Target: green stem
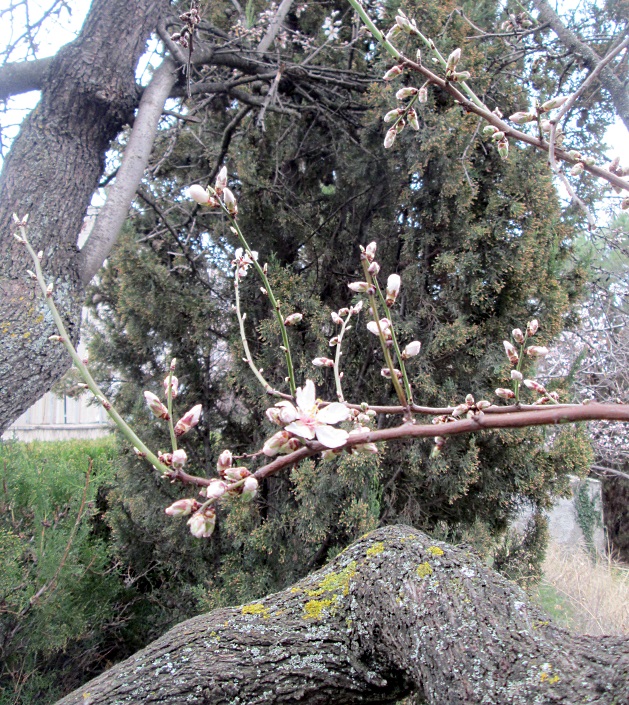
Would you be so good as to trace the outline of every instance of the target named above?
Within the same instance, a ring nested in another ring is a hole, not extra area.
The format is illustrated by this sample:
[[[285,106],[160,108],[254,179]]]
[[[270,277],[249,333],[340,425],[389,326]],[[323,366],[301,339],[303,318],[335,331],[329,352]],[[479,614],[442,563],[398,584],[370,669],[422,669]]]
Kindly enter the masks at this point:
[[[265,379],[253,361],[246,336],[244,325],[244,321],[240,308],[239,285],[238,275],[236,271],[234,281],[236,308],[236,312],[239,324],[240,334],[246,358],[246,361],[252,371],[266,392],[269,393],[274,390],[271,386]]]
[[[161,472],[170,475],[173,471],[158,459],[138,437],[106,398],[100,389],[71,343],[63,322],[57,310],[51,295],[49,295],[38,257],[26,237],[26,229],[21,227],[21,235],[25,245],[34,263],[37,280],[45,301],[49,309],[62,340],[81,376],[90,390],[101,403],[110,417],[117,426],[125,438],[136,448]]]
[[[296,392],[296,384],[294,368],[290,348],[287,330],[281,313],[280,306],[274,295],[268,279],[264,270],[255,258],[239,226],[236,221],[226,208],[223,202],[219,199],[220,207],[231,223],[232,230],[238,237],[245,251],[249,255],[253,265],[262,281],[274,311],[280,329],[288,374],[290,390],[293,396]],[[210,187],[210,191],[215,195],[215,192]]]
[[[345,402],[344,396],[342,390],[340,371],[341,345],[347,325],[351,319],[352,313],[351,309],[346,319],[343,321],[340,333],[337,337],[338,341],[336,348],[334,367],[334,373],[338,402]]]
[[[393,345],[403,378],[406,395],[409,401],[409,405],[412,405],[413,401],[411,388],[404,362],[394,329],[393,323],[391,318],[391,325],[390,329],[392,337],[392,341]],[[384,310],[387,310],[386,301],[383,295],[380,287],[377,278],[373,278],[377,293]]]
[[[376,297],[372,294],[368,294],[368,298],[377,327],[380,341],[385,361],[391,375],[391,380],[401,404],[405,409],[409,408],[408,402],[395,372],[394,366],[386,341],[385,337],[380,325],[380,319]],[[366,260],[362,260],[362,264],[367,283],[375,289],[371,275],[368,270],[368,264]]]
[[[169,371],[168,381],[167,400],[167,406],[169,418],[168,421],[171,443],[173,452],[177,450],[177,443],[176,436],[174,430],[172,410],[172,379],[173,375],[172,362]]]
[[[520,346],[520,351],[518,361],[516,368],[517,372],[521,372],[521,368],[523,363],[525,346],[528,336],[528,330],[524,334],[524,339]],[[515,404],[519,404],[519,394],[521,387],[520,380],[515,379],[514,382]]]

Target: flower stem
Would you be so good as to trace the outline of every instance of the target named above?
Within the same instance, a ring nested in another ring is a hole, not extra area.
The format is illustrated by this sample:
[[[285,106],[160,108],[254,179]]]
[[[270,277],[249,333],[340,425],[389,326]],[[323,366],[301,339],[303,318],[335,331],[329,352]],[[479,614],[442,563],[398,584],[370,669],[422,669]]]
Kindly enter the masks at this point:
[[[344,403],[345,401],[342,389],[340,370],[341,346],[343,338],[347,325],[351,319],[352,313],[351,308],[350,311],[346,318],[342,323],[341,330],[338,336],[338,342],[336,346],[336,349],[334,365],[334,374],[338,401]]]
[[[47,306],[50,311],[62,340],[82,378],[90,390],[101,403],[110,417],[126,439],[152,463],[156,469],[163,473],[170,475],[172,471],[158,459],[138,437],[106,398],[100,389],[71,343],[69,336],[52,298],[48,292],[47,287],[38,257],[27,239],[25,227],[20,227],[21,235],[25,245],[34,263],[37,280]]]
[[[173,452],[177,450],[177,443],[176,436],[174,430],[172,408],[172,380],[173,374],[172,363],[169,370],[168,382],[167,397],[167,406],[169,418],[168,420],[169,430],[172,448]]]

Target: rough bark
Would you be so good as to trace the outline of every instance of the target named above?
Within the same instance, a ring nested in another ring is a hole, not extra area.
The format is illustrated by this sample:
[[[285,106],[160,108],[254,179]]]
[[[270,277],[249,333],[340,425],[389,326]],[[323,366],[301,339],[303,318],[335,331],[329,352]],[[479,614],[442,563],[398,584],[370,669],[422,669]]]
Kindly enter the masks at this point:
[[[468,550],[437,542],[409,527],[387,527],[362,538],[325,567],[285,591],[248,605],[215,611],[184,622],[140,652],[61,700],[58,705],[114,705],[146,703],[224,705],[268,703],[391,703],[413,690],[434,705],[564,703],[624,703],[629,701],[629,645],[625,638],[574,636],[552,625],[525,597],[518,587],[494,573]]]
[[[29,214],[29,236],[35,249],[43,251],[43,268],[55,288],[55,300],[73,337],[78,335],[83,289],[81,284],[76,244],[86,210],[103,170],[105,151],[122,126],[132,118],[138,99],[134,71],[146,41],[157,22],[165,0],[95,0],[78,39],[65,47],[51,60],[39,104],[25,121],[6,160],[0,182],[0,333],[3,343],[0,353],[0,432],[53,384],[69,365],[69,358],[61,346],[49,349],[48,336],[55,333],[51,320],[26,273],[31,266],[24,248],[15,242],[11,234],[12,213]]]

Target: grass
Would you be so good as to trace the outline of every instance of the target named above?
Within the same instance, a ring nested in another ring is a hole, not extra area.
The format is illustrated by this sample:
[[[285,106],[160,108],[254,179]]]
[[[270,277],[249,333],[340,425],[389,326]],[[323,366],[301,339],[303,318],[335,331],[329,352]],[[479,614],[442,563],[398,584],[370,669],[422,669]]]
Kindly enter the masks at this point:
[[[584,547],[566,548],[552,542],[548,548],[544,565],[544,577],[533,598],[559,624],[579,633],[595,635],[610,634],[629,635],[629,567],[623,566],[605,557],[599,556],[593,559]]]

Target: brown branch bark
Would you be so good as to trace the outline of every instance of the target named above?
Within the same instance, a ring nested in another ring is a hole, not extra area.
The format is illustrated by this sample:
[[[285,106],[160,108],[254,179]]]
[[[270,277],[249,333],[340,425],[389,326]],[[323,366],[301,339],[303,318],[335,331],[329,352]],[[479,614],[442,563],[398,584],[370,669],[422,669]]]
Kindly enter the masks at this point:
[[[34,90],[41,90],[47,73],[53,63],[54,57],[47,57],[42,59],[19,62],[6,64],[0,68],[0,101],[7,101],[10,97]]]
[[[273,704],[391,703],[414,691],[430,705],[564,703],[622,703],[629,699],[629,644],[626,638],[575,636],[552,625],[545,615],[529,604],[521,590],[489,569],[467,550],[435,541],[409,527],[389,527],[375,531],[348,548],[330,564],[287,590],[249,605],[220,610],[185,621],[139,653],[59,701],[58,705],[114,705],[150,703],[173,705],[196,703],[207,705]]]

